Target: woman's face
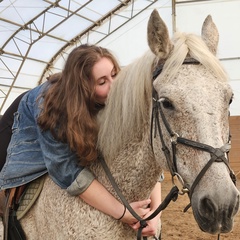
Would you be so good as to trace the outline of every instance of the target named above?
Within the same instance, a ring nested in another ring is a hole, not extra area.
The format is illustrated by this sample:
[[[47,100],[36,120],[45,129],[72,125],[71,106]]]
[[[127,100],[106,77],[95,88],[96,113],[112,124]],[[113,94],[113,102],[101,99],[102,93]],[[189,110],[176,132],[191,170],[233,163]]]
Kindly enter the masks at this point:
[[[110,90],[111,85],[117,73],[116,74],[116,70],[111,60],[105,57],[102,57],[93,67],[92,72],[96,85],[95,90],[96,102],[103,104],[104,104],[107,98],[108,94]]]

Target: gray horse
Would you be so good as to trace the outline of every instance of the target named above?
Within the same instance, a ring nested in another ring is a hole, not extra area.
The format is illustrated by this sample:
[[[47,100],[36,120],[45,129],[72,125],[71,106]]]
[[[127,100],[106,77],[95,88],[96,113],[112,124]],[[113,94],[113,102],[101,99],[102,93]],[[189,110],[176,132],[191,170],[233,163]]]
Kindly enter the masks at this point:
[[[229,130],[228,117],[228,108],[233,94],[226,74],[215,56],[218,42],[218,32],[210,16],[205,20],[202,30],[202,38],[191,34],[176,33],[170,42],[168,29],[155,9],[150,18],[148,26],[148,39],[150,50],[140,58],[128,66],[122,69],[112,86],[106,106],[99,115],[99,122],[100,128],[98,146],[114,178],[126,199],[130,202],[147,198],[161,175],[162,169],[169,171],[180,179],[184,188],[188,190],[193,213],[198,224],[201,229],[211,234],[226,233],[232,230],[233,224],[233,219],[239,209],[239,193],[230,176],[230,169],[225,158],[225,151],[227,151]],[[55,185],[50,178],[46,177],[43,189],[36,203],[33,207],[21,221],[22,226],[28,239],[54,239],[59,240],[78,239],[131,240],[136,238],[136,234],[129,226],[98,211],[85,203],[79,197],[72,197]],[[117,196],[99,162],[95,162],[90,167],[99,180],[113,195]],[[169,149],[169,157],[165,158],[162,143],[165,149]],[[157,112],[152,123],[152,106]],[[155,74],[153,82],[153,73],[156,68],[160,70]],[[156,92],[152,101],[153,86]],[[149,133],[152,126],[153,134]],[[159,233],[161,227],[159,221]]]

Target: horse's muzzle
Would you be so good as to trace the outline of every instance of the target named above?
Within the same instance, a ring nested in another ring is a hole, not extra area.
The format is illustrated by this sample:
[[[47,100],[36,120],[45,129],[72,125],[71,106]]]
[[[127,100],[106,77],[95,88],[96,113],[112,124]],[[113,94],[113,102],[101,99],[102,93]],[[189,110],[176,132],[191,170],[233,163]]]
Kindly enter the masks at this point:
[[[210,198],[206,196],[202,198],[198,201],[197,208],[195,208],[196,204],[192,204],[194,216],[201,230],[208,233],[212,234],[227,233],[231,231],[233,227],[233,223],[234,217],[237,213],[239,209],[239,200],[240,196],[238,191],[234,191],[231,197],[226,199],[225,203],[220,201],[219,202],[219,198]]]

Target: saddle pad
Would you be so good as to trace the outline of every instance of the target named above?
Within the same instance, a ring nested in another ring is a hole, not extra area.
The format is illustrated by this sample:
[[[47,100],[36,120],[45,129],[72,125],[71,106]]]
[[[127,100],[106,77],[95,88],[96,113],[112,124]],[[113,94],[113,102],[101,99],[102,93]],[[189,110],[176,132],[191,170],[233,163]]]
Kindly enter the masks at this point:
[[[25,192],[21,198],[18,209],[16,215],[17,215],[17,219],[20,220],[29,210],[33,205],[37,199],[40,194],[43,187],[45,177],[43,176],[29,183]]]

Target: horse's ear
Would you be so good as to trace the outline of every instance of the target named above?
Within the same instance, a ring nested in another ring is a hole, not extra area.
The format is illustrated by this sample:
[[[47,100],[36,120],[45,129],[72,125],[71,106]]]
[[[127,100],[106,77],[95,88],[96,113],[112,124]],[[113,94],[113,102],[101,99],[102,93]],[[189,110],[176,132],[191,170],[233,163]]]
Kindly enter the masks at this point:
[[[205,20],[202,27],[202,37],[204,41],[208,47],[211,52],[215,55],[216,55],[219,39],[219,35],[218,30],[212,19],[211,15],[208,15]]]
[[[148,44],[152,52],[156,55],[161,59],[166,59],[171,51],[173,47],[172,43],[171,43],[167,27],[164,22],[161,18],[157,10],[155,8],[152,13],[148,22]]]

